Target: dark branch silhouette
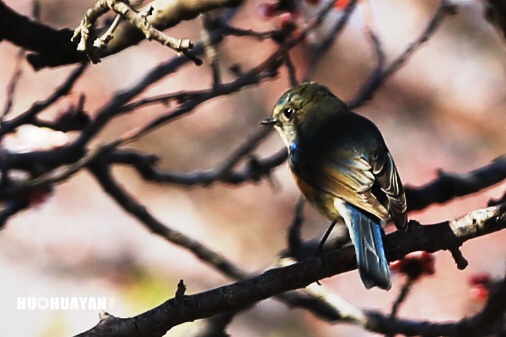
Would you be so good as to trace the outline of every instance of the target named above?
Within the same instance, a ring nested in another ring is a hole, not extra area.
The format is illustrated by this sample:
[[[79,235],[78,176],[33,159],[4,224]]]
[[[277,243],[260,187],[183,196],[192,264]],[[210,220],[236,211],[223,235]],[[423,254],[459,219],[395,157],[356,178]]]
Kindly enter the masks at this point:
[[[97,336],[104,334],[108,336],[161,336],[174,326],[182,323],[216,315],[221,313],[240,310],[257,302],[287,291],[302,288],[321,279],[357,268],[353,247],[347,247],[340,250],[336,250],[319,257],[303,261],[284,267],[269,270],[255,277],[193,295],[186,295],[181,299],[174,298],[153,309],[135,317],[124,319],[108,316],[90,331],[76,335],[80,337]],[[400,259],[408,253],[419,250],[431,252],[448,249],[454,245],[460,245],[470,239],[506,228],[506,204],[475,211],[461,218],[433,225],[411,226],[407,233],[396,232],[386,236],[385,242],[388,260]],[[492,302],[491,306],[501,315],[504,311],[504,306]],[[373,331],[384,331],[378,318],[375,329],[367,324]],[[404,328],[407,324],[398,323]]]
[[[325,287],[314,285],[317,281],[355,269],[356,263],[353,247],[346,246],[350,238],[344,234],[331,239],[323,248],[321,256],[314,256],[320,239],[304,241],[301,236],[304,200],[299,199],[288,235],[288,248],[280,252],[273,263],[277,268],[253,272],[232,262],[225,253],[219,253],[154,216],[146,204],[118,180],[113,170],[117,166],[130,167],[145,181],[168,185],[207,187],[212,184],[239,185],[267,180],[272,184],[274,171],[287,161],[286,149],[265,155],[259,148],[271,131],[256,125],[234,142],[233,150],[223,156],[221,162],[209,169],[195,168],[187,172],[177,172],[163,166],[158,155],[136,149],[132,142],[191,114],[200,106],[217,98],[232,97],[242,91],[253,90],[280,77],[291,86],[300,80],[311,80],[317,66],[345,30],[350,19],[360,4],[353,0],[344,3],[324,2],[313,14],[303,17],[299,1],[274,0],[266,16],[287,15],[289,21],[272,29],[258,31],[233,20],[244,7],[242,0],[165,1],[153,0],[139,10],[131,1],[99,0],[82,16],[83,20],[77,27],[56,29],[17,13],[0,0],[0,41],[13,44],[25,51],[18,53],[35,69],[75,64],[64,81],[25,111],[16,111],[15,96],[22,69],[20,61],[13,71],[0,121],[0,140],[13,135],[20,127],[29,125],[67,132],[74,131],[76,136],[64,144],[47,149],[18,152],[2,147],[0,154],[0,228],[7,226],[10,220],[22,211],[30,210],[40,197],[51,193],[61,184],[81,172],[89,172],[105,194],[149,231],[195,256],[203,263],[231,279],[232,283],[195,294],[186,294],[186,284],[181,281],[173,298],[146,312],[130,318],[119,318],[105,312],[96,326],[77,336],[162,336],[174,326],[198,319],[207,319],[205,328],[199,336],[227,336],[226,328],[237,314],[250,308],[260,301],[272,298],[292,308],[300,308],[331,324],[352,323],[370,331],[387,335],[468,336],[505,328],[499,326],[505,315],[506,280],[500,282],[482,310],[476,315],[453,322],[407,320],[399,317],[398,310],[416,283],[409,278],[389,314],[366,310],[347,302]],[[491,207],[473,211],[463,217],[431,225],[422,225],[412,219],[406,233],[396,232],[386,235],[385,248],[388,261],[401,260],[410,252],[449,250],[459,269],[466,268],[467,262],[459,249],[466,241],[506,229],[506,195],[489,203]],[[143,48],[138,43],[146,38],[156,40],[179,53],[151,69],[113,94],[102,106],[92,111],[85,110],[86,91],[74,103],[55,119],[45,118],[43,114],[72,92],[90,64],[122,52],[128,48]],[[375,57],[373,69],[350,103],[351,108],[366,105],[391,76],[400,70],[423,45],[431,40],[448,16],[457,14],[456,6],[445,0],[441,0],[430,16],[424,30],[391,61],[379,34],[367,22],[366,35]],[[506,180],[506,158],[503,154],[489,164],[467,173],[450,173],[441,171],[437,178],[423,186],[406,188],[408,211],[414,211],[482,191]],[[250,64],[235,58],[228,77],[221,68],[220,48],[223,43],[244,38],[268,50],[264,59],[256,59]],[[170,76],[204,60],[211,66],[200,69],[205,85],[147,96],[148,90]],[[116,123],[119,117],[138,113],[140,108],[166,106],[164,112],[112,140],[103,141],[98,134]],[[166,30],[185,20],[196,20],[200,15],[202,23],[201,41],[173,38]],[[487,18],[504,33],[504,6],[492,0],[487,2]],[[342,12],[317,44],[307,42],[338,4]],[[296,54],[302,50],[307,53],[309,65],[302,77]],[[116,18],[102,27],[98,19],[109,11],[116,13]]]

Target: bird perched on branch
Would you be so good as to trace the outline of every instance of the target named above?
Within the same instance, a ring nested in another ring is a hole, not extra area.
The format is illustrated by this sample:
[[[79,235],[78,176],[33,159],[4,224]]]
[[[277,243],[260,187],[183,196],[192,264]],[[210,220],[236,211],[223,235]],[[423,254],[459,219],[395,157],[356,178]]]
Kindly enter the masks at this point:
[[[308,201],[323,215],[335,224],[346,224],[356,251],[358,268],[363,282],[366,288],[377,287],[388,290],[391,286],[389,265],[384,252],[382,237],[382,228],[388,220],[392,219],[398,229],[405,229],[407,220],[404,189],[392,157],[387,148],[379,130],[370,120],[351,111],[347,105],[321,84],[311,82],[298,85],[287,91],[279,100],[274,108],[273,117],[265,119],[261,124],[274,126],[279,133],[289,152],[289,164],[295,180],[299,188]]]

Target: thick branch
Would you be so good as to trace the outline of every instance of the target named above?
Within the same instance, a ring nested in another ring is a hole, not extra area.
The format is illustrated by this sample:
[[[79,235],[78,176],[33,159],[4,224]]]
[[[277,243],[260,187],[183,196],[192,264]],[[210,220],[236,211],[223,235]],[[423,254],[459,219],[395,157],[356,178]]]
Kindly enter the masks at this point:
[[[72,40],[76,41],[80,39],[78,50],[86,52],[92,62],[96,63],[100,62],[100,54],[107,49],[109,42],[115,38],[116,29],[121,26],[122,22],[121,18],[127,19],[129,23],[142,32],[146,38],[156,40],[188,56],[201,64],[201,60],[196,59],[186,52],[194,45],[188,39],[182,40],[170,37],[154,27],[149,22],[151,18],[164,15],[160,8],[153,14],[155,9],[151,4],[145,11],[137,12],[125,2],[116,0],[98,0],[95,5],[86,12],[85,16],[80,25],[75,31]],[[105,13],[110,9],[122,16],[116,18],[107,31],[99,38],[94,40],[94,27],[98,18]],[[163,2],[161,1],[156,1],[152,3]]]
[[[346,247],[340,250],[331,252],[320,257],[307,260],[285,267],[269,270],[258,276],[197,294],[186,296],[181,300],[170,299],[158,307],[132,318],[122,319],[109,316],[88,332],[78,335],[79,337],[100,336],[161,336],[173,326],[200,318],[208,317],[225,312],[239,310],[259,301],[287,291],[302,288],[318,280],[354,269],[356,265],[353,247]],[[451,248],[473,238],[500,230],[506,227],[506,204],[475,211],[459,219],[438,224],[412,227],[405,233],[396,232],[386,236],[385,244],[389,261],[401,258],[410,252],[419,250],[434,251]]]
[[[71,43],[72,30],[68,29],[57,30],[40,23],[18,13],[7,7],[3,1],[0,1],[0,40],[5,39],[20,47],[38,53],[36,54],[28,55],[28,60],[36,70],[47,65],[54,66],[71,63],[86,61],[86,55],[77,51],[77,44]]]
[[[454,198],[472,194],[482,190],[500,182],[506,179],[506,156],[502,156],[497,158],[488,165],[464,174],[457,174],[444,172],[440,172],[440,176],[427,184],[417,188],[406,188],[407,205],[409,211],[420,210],[425,208],[434,203],[443,203],[451,200]]]
[[[78,44],[71,41],[73,30],[67,29],[57,30],[32,20],[27,17],[15,12],[0,1],[0,39],[5,39],[25,49],[35,52],[27,57],[32,66],[36,69],[47,67],[53,67],[80,62],[87,61],[86,54],[76,49]],[[189,1],[173,0],[156,0],[147,4],[146,8],[153,7],[153,15],[148,17],[148,22],[158,29],[163,30],[174,26],[184,20],[189,20],[196,17],[201,13],[215,8],[232,7],[238,6],[242,1],[238,0],[193,0]],[[108,44],[106,49],[101,52],[101,57],[113,54],[142,41],[145,37],[142,32],[127,21],[121,21],[115,30],[114,37]]]
[[[190,20],[207,11],[218,8],[231,7],[237,7],[243,0],[190,0],[154,0],[143,7],[139,11],[143,13],[151,13],[145,17],[145,23],[155,28],[155,30],[151,30],[150,34],[156,34],[160,35],[160,31],[170,28],[178,24],[184,20]],[[95,51],[97,59],[117,53],[129,47],[137,44],[146,38],[146,33],[135,26],[132,22],[140,23],[131,10],[121,12],[131,21],[123,20],[118,22],[110,41],[99,49]],[[76,30],[77,36],[91,29],[94,23],[90,18],[96,19],[101,13],[95,13],[90,9],[87,13],[80,27]],[[97,4],[107,2],[102,0],[97,2]],[[84,39],[90,39],[85,35]]]

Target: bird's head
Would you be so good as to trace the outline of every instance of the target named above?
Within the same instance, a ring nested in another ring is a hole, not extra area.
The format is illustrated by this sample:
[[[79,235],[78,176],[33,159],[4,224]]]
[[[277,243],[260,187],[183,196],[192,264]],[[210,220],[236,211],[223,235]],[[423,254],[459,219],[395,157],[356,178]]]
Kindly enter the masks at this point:
[[[332,118],[340,109],[344,103],[331,93],[327,87],[315,82],[306,82],[293,87],[283,94],[276,104],[274,108],[272,117],[263,120],[260,124],[274,126],[280,134],[282,139],[286,146],[290,148],[292,144],[297,143],[303,132],[311,132],[312,129],[317,130],[322,123],[326,123],[328,117]]]

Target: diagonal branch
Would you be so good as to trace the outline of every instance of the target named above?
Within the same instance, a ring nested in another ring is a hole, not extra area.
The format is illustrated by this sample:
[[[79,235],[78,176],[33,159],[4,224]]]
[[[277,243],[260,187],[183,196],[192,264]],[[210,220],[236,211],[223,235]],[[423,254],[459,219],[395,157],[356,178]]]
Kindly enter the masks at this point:
[[[145,38],[154,39],[183,53],[194,61],[201,62],[187,51],[193,46],[188,40],[178,40],[165,35],[161,31],[172,27],[184,20],[191,20],[200,14],[216,8],[235,7],[241,4],[242,0],[216,0],[188,1],[176,0],[170,1],[154,0],[145,5],[137,14],[128,4],[114,0],[98,0],[93,7],[88,10],[80,25],[75,31],[72,40],[79,41],[78,50],[86,51],[94,63],[99,62],[100,58],[117,53],[129,47],[137,44]],[[107,38],[97,39],[98,43],[107,42],[97,46],[93,43],[96,20],[110,8],[127,19],[116,22],[113,34],[107,29]]]
[[[349,102],[349,106],[353,109],[363,105],[366,101],[370,100],[379,87],[393,74],[403,66],[419,47],[429,40],[429,39],[436,31],[445,17],[450,14],[454,14],[454,6],[447,0],[440,0],[440,4],[436,12],[421,35],[405,49],[403,53],[396,58],[392,62],[388,67],[384,69],[382,60],[383,55],[379,41],[375,35],[370,33],[369,36],[373,44],[374,50],[378,60],[378,64],[375,70],[353,99]]]
[[[227,169],[223,166],[207,170],[184,173],[178,173],[162,170],[156,167],[157,159],[152,155],[148,155],[130,151],[116,151],[110,154],[110,158],[111,162],[121,164],[130,165],[137,170],[140,175],[146,180],[160,182],[191,186],[196,185],[206,186],[216,182],[221,182],[231,184],[240,184],[249,181],[259,181],[262,177],[269,176],[273,169],[283,163],[287,158],[287,153],[284,149],[271,156],[263,159],[252,157],[246,162],[246,167],[237,170]]]
[[[152,232],[179,246],[187,249],[200,259],[204,261],[213,261],[212,265],[227,275],[237,279],[244,279],[248,274],[237,268],[223,257],[201,245],[199,242],[188,237],[176,230],[167,227],[150,214],[148,210],[131,196],[116,182],[111,173],[108,161],[102,157],[96,159],[90,164],[89,169],[104,191],[116,201],[125,211],[133,216],[148,228]]]
[[[504,304],[506,301],[506,277],[501,283],[498,290],[491,296],[485,306],[480,312],[473,316],[461,319],[460,321],[439,323],[437,322],[417,321],[402,319],[392,319],[377,312],[371,311],[364,312],[366,318],[364,327],[371,331],[384,334],[401,334],[407,336],[464,336],[468,337],[473,336],[485,336],[487,330],[497,324],[506,312],[506,307]]]
[[[63,96],[67,95],[84,72],[87,67],[87,63],[83,63],[74,70],[68,77],[63,84],[56,89],[52,94],[43,101],[35,102],[31,107],[31,108],[11,120],[5,121],[1,124],[0,131],[0,137],[12,131],[21,125],[31,123],[37,115],[39,113],[54,103]]]
[[[22,48],[18,53],[16,58],[16,62],[14,67],[14,71],[9,81],[7,88],[6,99],[3,110],[0,113],[0,125],[11,110],[14,100],[14,96],[18,84],[22,74],[23,73],[22,62],[25,52]]]
[[[77,52],[76,45],[71,42],[72,31],[68,29],[57,30],[18,13],[5,5],[4,1],[0,1],[0,39],[4,39],[24,49],[36,52],[27,56],[29,63],[37,70],[45,66],[55,66],[64,64],[81,62],[86,61],[84,54]]]
[[[493,160],[490,164],[467,173],[463,174],[458,174],[441,172],[438,178],[420,187],[416,188],[410,187],[406,188],[407,205],[409,211],[420,210],[425,208],[432,204],[439,203],[443,203],[451,200],[454,198],[473,194],[500,182],[506,179],[506,154]]]
[[[303,82],[308,81],[312,78],[313,74],[317,67],[317,66],[335,42],[338,37],[343,30],[357,5],[358,0],[351,0],[344,10],[342,15],[335,23],[331,29],[328,35],[317,45],[312,48],[311,53],[309,64],[310,65],[303,77]]]
[[[318,280],[354,269],[356,265],[353,247],[346,247],[339,250],[330,252],[320,257],[303,261],[286,267],[271,269],[255,277],[193,295],[186,295],[181,299],[171,299],[159,306],[135,317],[123,319],[108,315],[90,330],[79,335],[79,337],[98,336],[104,334],[111,337],[118,336],[161,336],[174,326],[186,322],[244,308],[257,302],[287,291],[302,288]],[[385,244],[389,260],[398,259],[410,252],[419,250],[434,251],[448,248],[456,244],[460,244],[475,237],[485,235],[506,228],[506,204],[473,211],[462,218],[433,225],[419,226],[412,228],[406,233],[395,232],[386,236]]]

